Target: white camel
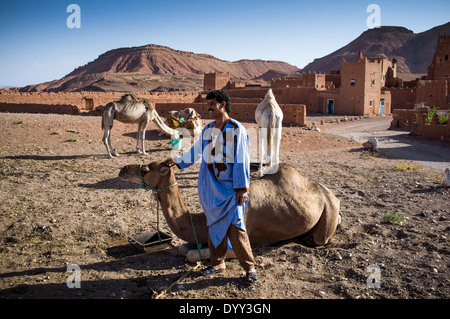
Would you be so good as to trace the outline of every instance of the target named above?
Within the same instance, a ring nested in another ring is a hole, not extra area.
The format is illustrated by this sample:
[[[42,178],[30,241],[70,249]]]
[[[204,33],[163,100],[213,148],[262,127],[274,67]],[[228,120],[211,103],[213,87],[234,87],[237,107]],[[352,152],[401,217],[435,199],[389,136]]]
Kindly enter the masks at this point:
[[[114,120],[130,124],[138,124],[137,140],[137,144],[136,148],[138,153],[146,154],[144,144],[146,127],[150,121],[154,122],[164,134],[170,136],[172,140],[179,140],[179,133],[166,125],[158,114],[153,104],[147,99],[143,98],[139,98],[132,94],[126,94],[118,101],[108,103],[104,108],[102,114],[102,128],[104,131],[103,142],[110,157],[112,158],[120,155],[112,148],[110,138],[111,130]]]
[[[273,174],[278,171],[279,161],[279,149],[281,140],[282,128],[283,113],[274,96],[272,89],[269,89],[265,96],[264,100],[259,104],[255,112],[255,117],[259,130],[259,157],[260,167],[258,173],[260,177],[266,174]],[[263,162],[267,163],[264,169],[263,167]]]

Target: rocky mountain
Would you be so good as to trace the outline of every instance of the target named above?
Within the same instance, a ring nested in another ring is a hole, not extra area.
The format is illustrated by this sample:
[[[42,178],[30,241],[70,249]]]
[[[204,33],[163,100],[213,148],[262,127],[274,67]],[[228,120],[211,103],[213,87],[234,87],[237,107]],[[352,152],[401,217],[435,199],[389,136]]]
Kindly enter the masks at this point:
[[[321,58],[316,59],[312,62],[303,68],[303,71],[316,71],[327,72],[330,70],[340,70],[342,58],[345,58],[347,62],[352,62],[356,60],[358,52],[362,50],[363,56],[374,57],[384,56],[390,59],[396,58],[398,62],[397,69],[398,73],[411,73],[420,74],[427,73],[427,69],[431,62],[437,47],[437,41],[438,35],[443,33],[450,34],[450,22],[436,27],[424,32],[416,34],[412,31],[402,27],[397,27],[387,26],[378,28],[370,29],[364,32],[357,38],[345,46],[330,54]]]
[[[287,63],[278,61],[248,60],[241,60],[233,62],[221,60],[210,55],[181,51],[153,44],[139,47],[122,48],[109,51],[101,55],[93,61],[76,69],[62,79],[23,88],[22,91],[73,91],[77,90],[124,91],[130,91],[130,89],[137,91],[166,90],[172,89],[185,90],[201,90],[203,84],[202,80],[203,74],[213,72],[228,72],[233,81],[244,81],[259,77],[271,70],[286,74],[292,74],[299,71],[298,68]]]

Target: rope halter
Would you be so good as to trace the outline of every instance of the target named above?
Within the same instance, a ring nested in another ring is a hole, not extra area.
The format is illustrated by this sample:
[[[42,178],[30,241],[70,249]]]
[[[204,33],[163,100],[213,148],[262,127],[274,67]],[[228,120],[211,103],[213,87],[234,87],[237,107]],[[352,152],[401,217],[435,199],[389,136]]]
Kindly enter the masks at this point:
[[[142,164],[140,164],[139,172],[140,174],[141,183],[140,187],[148,191],[153,191],[156,195],[161,192],[170,188],[173,187],[179,183],[176,182],[169,186],[162,188],[153,188],[147,185],[144,181],[142,173]]]

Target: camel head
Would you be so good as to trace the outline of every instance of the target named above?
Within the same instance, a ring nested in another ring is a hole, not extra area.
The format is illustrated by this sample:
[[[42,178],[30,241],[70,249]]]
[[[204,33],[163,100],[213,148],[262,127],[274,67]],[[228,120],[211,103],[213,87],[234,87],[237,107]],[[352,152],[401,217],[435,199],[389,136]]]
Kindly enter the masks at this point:
[[[139,184],[145,183],[148,187],[153,188],[162,188],[166,187],[175,183],[175,177],[171,168],[167,166],[166,162],[153,162],[147,165],[132,165],[124,166],[119,173],[119,177],[124,180]]]
[[[264,99],[260,102],[257,108],[256,112],[258,112],[258,110],[261,112],[263,112],[266,108],[273,107],[279,108],[279,106],[273,93],[272,89],[269,89],[265,95]]]

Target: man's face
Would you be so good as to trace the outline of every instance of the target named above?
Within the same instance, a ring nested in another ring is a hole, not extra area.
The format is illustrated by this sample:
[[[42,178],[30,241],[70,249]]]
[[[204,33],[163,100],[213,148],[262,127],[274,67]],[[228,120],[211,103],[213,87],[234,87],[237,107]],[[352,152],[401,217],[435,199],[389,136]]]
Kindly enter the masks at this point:
[[[207,101],[209,114],[212,116],[214,116],[218,113],[219,113],[223,106],[222,107],[223,102],[221,103],[218,102],[214,99],[210,99],[208,100]]]

